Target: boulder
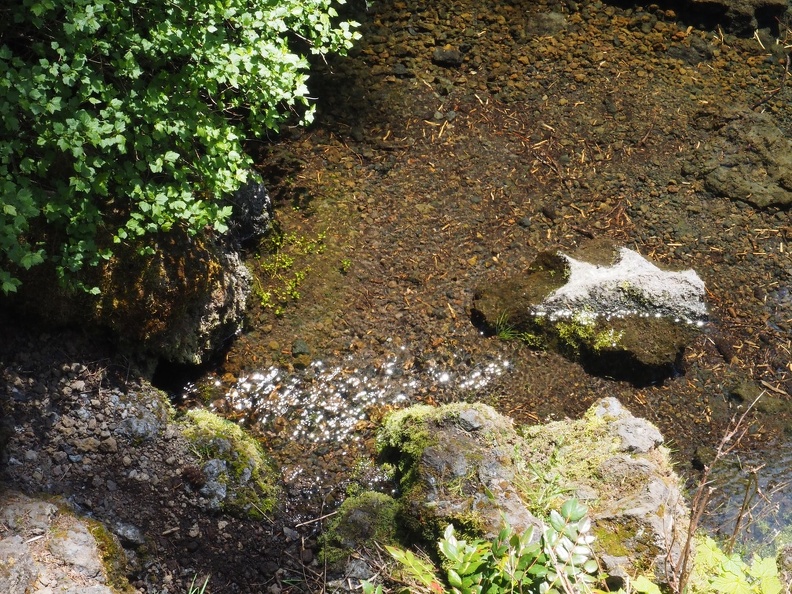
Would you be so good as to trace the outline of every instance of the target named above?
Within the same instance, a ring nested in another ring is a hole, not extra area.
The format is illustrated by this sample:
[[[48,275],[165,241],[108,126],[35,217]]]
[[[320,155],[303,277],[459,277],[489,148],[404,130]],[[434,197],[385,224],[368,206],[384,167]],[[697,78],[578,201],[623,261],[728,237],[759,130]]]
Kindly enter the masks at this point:
[[[110,594],[131,589],[123,573],[127,563],[123,551],[115,538],[98,522],[76,516],[50,502],[29,497],[17,492],[5,491],[0,496],[0,505],[3,520],[0,529],[0,591],[10,594],[23,594],[27,592],[74,592],[97,594]]]
[[[394,465],[401,488],[400,511],[402,522],[428,540],[434,542],[448,522],[473,535],[492,537],[501,528],[503,519],[520,532],[535,525],[537,538],[543,526],[540,519],[572,496],[587,504],[596,540],[593,546],[596,555],[606,563],[609,575],[615,579],[649,568],[662,580],[670,564],[678,566],[689,523],[689,512],[681,494],[681,481],[672,468],[660,431],[649,422],[635,417],[614,398],[601,399],[579,420],[558,422],[515,430],[513,422],[487,405],[459,403],[439,407],[415,406],[388,416],[378,437],[383,458]]]
[[[606,240],[594,240],[571,255],[549,252],[540,254],[521,278],[490,284],[476,291],[472,307],[472,316],[475,322],[504,337],[517,337],[532,345],[556,350],[595,364],[607,374],[621,377],[632,374],[636,367],[671,371],[680,358],[684,348],[696,335],[707,319],[704,283],[692,269],[676,272],[662,269],[632,250],[615,246]]]
[[[514,453],[520,440],[514,429],[512,420],[502,416],[486,405],[460,403],[442,407],[416,406],[394,413],[386,421],[378,438],[383,459],[394,462],[397,468],[402,489],[402,518],[410,530],[431,541],[451,522],[457,526],[491,538],[497,535],[504,519],[515,529],[522,532],[533,526],[541,529],[541,523],[528,509],[515,485],[517,464]],[[475,418],[474,424],[465,418]],[[536,539],[541,531],[536,530]]]
[[[34,267],[23,278],[19,293],[8,299],[8,304],[20,317],[33,318],[50,327],[78,327],[95,329],[111,335],[113,341],[129,353],[129,358],[144,367],[154,366],[158,360],[189,365],[205,363],[240,331],[251,286],[251,276],[237,252],[225,242],[206,234],[191,236],[179,228],[158,237],[157,250],[153,255],[142,254],[132,245],[115,245],[113,257],[94,268],[83,269],[81,281],[86,287],[99,287],[100,295],[53,285],[54,271],[45,265]]]
[[[169,242],[163,242],[162,250],[150,257],[128,254],[109,266],[99,302],[94,314],[98,324],[110,328],[123,344],[144,350],[149,355],[174,363],[194,365],[204,363],[227,343],[240,330],[251,285],[251,276],[237,252],[207,239],[176,236]]]

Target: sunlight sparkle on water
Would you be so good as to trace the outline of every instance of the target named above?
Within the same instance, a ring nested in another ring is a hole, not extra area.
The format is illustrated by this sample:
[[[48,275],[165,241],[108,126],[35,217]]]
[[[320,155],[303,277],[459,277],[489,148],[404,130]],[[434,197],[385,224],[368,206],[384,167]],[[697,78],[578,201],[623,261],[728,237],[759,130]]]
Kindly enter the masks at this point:
[[[360,429],[364,427],[372,408],[380,406],[404,407],[434,386],[459,392],[461,396],[481,389],[508,369],[509,362],[497,359],[478,364],[465,366],[462,371],[443,368],[431,361],[418,371],[406,363],[409,359],[404,352],[388,359],[379,366],[363,365],[331,365],[316,360],[305,372],[290,373],[274,366],[240,378],[226,396],[227,401],[236,412],[244,414],[250,422],[257,423],[264,431],[273,431],[296,441],[305,443],[354,442],[360,439]]]

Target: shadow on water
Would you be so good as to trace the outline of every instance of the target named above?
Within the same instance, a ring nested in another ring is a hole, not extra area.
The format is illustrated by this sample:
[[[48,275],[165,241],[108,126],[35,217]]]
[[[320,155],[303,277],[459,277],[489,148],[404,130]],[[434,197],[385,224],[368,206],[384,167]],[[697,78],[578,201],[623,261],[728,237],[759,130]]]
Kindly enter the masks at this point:
[[[684,364],[683,351],[679,352],[676,360],[673,364],[659,365],[648,365],[638,360],[628,352],[620,351],[595,353],[587,350],[573,351],[568,349],[563,354],[571,361],[578,363],[588,374],[605,379],[621,382],[626,382],[637,388],[662,385],[667,380],[678,377],[684,374]],[[470,318],[472,325],[479,330],[484,337],[491,338],[498,336],[498,332],[482,315],[478,310],[473,309]],[[519,340],[519,336],[515,333],[514,340]]]

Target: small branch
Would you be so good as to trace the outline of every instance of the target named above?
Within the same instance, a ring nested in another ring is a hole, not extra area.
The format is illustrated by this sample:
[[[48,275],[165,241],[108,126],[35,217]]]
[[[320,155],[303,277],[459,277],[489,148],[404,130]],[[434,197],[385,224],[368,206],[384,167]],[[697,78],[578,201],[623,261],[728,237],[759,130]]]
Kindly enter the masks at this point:
[[[747,415],[766,392],[762,392],[746,409],[737,420],[733,417],[719,444],[711,465],[706,465],[691,505],[692,517],[687,531],[687,535],[681,556],[681,565],[676,568],[669,554],[668,561],[670,565],[671,586],[675,593],[679,594],[685,591],[690,574],[690,564],[694,536],[714,489],[711,485],[710,476],[712,467],[725,456],[729,454],[738,446],[748,429],[744,424]]]

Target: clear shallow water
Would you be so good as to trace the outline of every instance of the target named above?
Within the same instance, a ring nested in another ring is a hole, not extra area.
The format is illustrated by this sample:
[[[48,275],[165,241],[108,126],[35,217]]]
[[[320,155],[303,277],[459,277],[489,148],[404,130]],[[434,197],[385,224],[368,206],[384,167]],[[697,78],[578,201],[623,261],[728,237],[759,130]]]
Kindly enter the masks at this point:
[[[259,436],[281,471],[290,500],[283,503],[294,518],[309,518],[326,505],[338,502],[350,480],[365,484],[370,488],[389,488],[389,480],[371,462],[376,424],[385,412],[422,402],[473,400],[484,397],[488,386],[510,370],[510,362],[500,357],[487,356],[481,361],[452,361],[441,364],[433,360],[416,359],[405,347],[376,364],[365,364],[351,356],[339,362],[315,361],[305,370],[291,371],[273,366],[242,376],[209,407],[223,416],[237,421]],[[215,387],[222,387],[218,379]]]
[[[703,523],[708,531],[728,540],[735,534],[735,550],[739,551],[746,547],[755,552],[758,544],[761,554],[772,554],[778,542],[792,542],[792,441],[781,440],[760,450],[741,452],[730,457],[714,467],[712,473],[712,486],[714,490]]]
[[[227,404],[245,419],[247,424],[267,433],[276,433],[282,438],[308,446],[325,443],[340,444],[360,441],[371,411],[378,407],[399,408],[413,403],[434,389],[452,390],[464,399],[465,394],[473,395],[510,368],[508,361],[497,359],[475,365],[461,372],[433,364],[418,368],[404,348],[400,353],[392,356],[380,365],[356,366],[352,357],[338,365],[315,360],[305,371],[290,373],[276,366],[240,378],[226,395]]]

